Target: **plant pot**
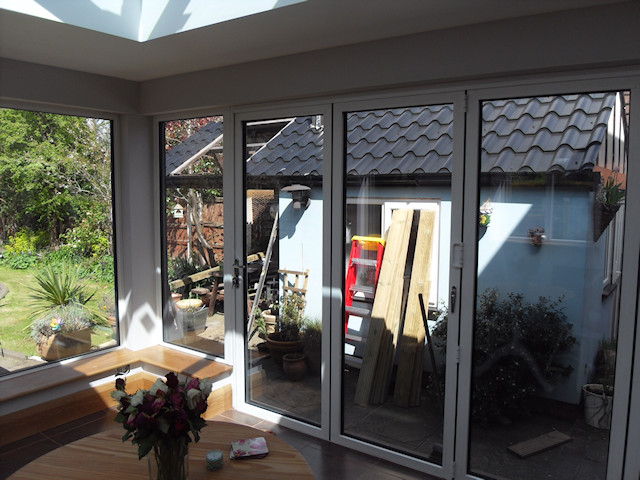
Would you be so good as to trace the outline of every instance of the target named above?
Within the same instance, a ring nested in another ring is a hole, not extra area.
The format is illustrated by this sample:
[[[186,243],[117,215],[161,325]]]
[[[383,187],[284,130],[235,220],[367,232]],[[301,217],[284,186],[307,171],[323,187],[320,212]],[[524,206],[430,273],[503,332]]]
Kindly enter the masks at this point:
[[[281,369],[283,368],[283,356],[288,353],[300,352],[302,343],[300,340],[296,341],[283,341],[280,332],[276,332],[267,335],[267,344],[272,358],[277,366]]]
[[[62,333],[57,333],[47,337],[43,337],[37,347],[38,354],[44,359],[48,361],[53,361],[88,352],[91,347],[91,328],[86,328],[80,330]]]
[[[594,204],[594,241],[598,240],[611,221],[612,221],[620,207],[620,204],[610,205],[604,205],[601,203],[596,201]]]
[[[610,429],[611,415],[613,400],[613,396],[606,393],[603,384],[588,384],[583,386],[585,422],[589,425],[601,429]]]
[[[298,352],[284,354],[282,358],[283,364],[283,370],[285,374],[290,381],[299,381],[303,379],[307,370],[305,355]]]
[[[199,332],[205,329],[208,311],[206,307],[202,307],[196,311],[187,311],[178,309],[176,318],[177,324],[182,326],[182,332],[194,331]]]

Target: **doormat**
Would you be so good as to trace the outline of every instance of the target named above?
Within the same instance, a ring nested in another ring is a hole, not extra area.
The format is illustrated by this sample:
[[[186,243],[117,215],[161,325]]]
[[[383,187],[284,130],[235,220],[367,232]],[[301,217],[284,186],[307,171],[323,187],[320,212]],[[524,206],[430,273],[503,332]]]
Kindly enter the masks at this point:
[[[554,431],[508,447],[508,450],[512,452],[522,459],[532,455],[548,450],[572,440],[572,437],[569,436],[557,431]]]

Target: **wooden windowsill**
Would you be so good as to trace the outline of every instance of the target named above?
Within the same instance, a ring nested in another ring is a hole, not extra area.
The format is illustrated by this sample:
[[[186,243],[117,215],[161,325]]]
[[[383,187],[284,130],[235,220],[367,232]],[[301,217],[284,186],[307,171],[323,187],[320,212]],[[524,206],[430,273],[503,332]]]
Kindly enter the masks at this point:
[[[90,357],[81,358],[77,361],[66,364],[58,364],[52,367],[27,371],[12,378],[0,379],[0,403],[77,381],[102,375],[107,376],[115,374],[117,370],[129,366],[152,366],[185,375],[202,378],[209,377],[215,378],[231,372],[233,367],[224,364],[162,346],[153,346],[142,350],[134,351],[125,348],[114,350]]]

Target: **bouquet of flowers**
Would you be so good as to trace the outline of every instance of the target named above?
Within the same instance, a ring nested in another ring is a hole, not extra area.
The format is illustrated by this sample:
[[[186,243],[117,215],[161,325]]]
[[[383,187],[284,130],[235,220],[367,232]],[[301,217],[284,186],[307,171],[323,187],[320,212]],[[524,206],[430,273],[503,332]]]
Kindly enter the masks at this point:
[[[199,432],[207,424],[202,415],[207,410],[207,399],[211,391],[212,383],[211,379],[188,378],[181,383],[175,373],[167,373],[165,382],[160,377],[149,390],[139,390],[132,396],[125,391],[126,381],[122,378],[117,378],[115,386],[116,390],[110,395],[119,402],[116,421],[122,424],[126,431],[121,440],[132,439],[132,444],[138,445],[138,457],[141,459],[153,450],[158,471],[158,478],[182,478],[181,469],[186,468],[184,459],[188,452],[188,444],[193,441],[198,442],[200,437]]]

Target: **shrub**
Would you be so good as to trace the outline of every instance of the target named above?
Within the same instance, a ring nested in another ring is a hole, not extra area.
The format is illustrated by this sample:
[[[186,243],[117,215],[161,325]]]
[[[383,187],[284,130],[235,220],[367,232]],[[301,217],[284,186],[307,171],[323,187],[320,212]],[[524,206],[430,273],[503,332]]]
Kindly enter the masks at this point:
[[[14,236],[10,236],[8,244],[6,246],[6,254],[25,254],[30,253],[34,254],[39,249],[45,247],[48,243],[48,237],[47,233],[42,231],[34,232],[27,228],[24,228],[17,232]]]
[[[302,329],[303,337],[302,335],[303,346],[306,351],[314,350],[320,347],[322,338],[322,324],[320,320],[316,319],[304,319]]]
[[[32,232],[29,228],[22,229],[13,236],[9,237],[9,241],[6,246],[5,251],[7,262],[12,269],[27,269],[36,265],[38,261],[38,256],[37,252],[39,248],[46,246],[48,239],[46,232]]]
[[[477,307],[473,341],[472,420],[484,423],[506,417],[514,417],[526,412],[526,401],[541,389],[549,392],[561,375],[568,375],[573,368],[557,364],[557,357],[577,342],[571,333],[572,328],[560,306],[562,297],[555,301],[541,296],[536,304],[525,302],[521,294],[509,293],[506,299],[500,301],[497,289],[490,289],[479,295]],[[443,310],[432,334],[442,353],[446,355],[447,311]]]

